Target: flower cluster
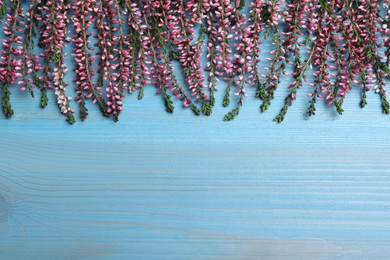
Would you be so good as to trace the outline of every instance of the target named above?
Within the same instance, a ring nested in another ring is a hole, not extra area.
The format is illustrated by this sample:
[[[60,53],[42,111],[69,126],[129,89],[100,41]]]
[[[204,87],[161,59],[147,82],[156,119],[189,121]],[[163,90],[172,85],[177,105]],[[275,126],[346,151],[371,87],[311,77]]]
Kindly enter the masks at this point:
[[[233,10],[234,14],[234,22],[235,24],[232,28],[233,32],[236,36],[235,38],[236,42],[234,43],[235,51],[234,56],[233,54],[234,59],[232,63],[232,70],[229,74],[230,79],[230,83],[236,86],[236,91],[233,95],[238,96],[237,106],[226,115],[225,114],[224,120],[227,121],[233,120],[238,114],[242,105],[243,105],[244,99],[247,95],[245,86],[248,81],[246,77],[248,72],[251,77],[251,73],[253,69],[253,61],[251,53],[257,51],[255,47],[257,42],[254,42],[252,37],[252,32],[250,28],[243,28],[246,23],[246,16],[239,13],[240,6],[236,5]],[[229,96],[229,91],[227,91],[224,99],[225,101],[224,106],[228,105],[230,99]],[[230,88],[230,85],[227,87]]]
[[[41,91],[40,104],[43,109],[48,105],[49,97],[54,95],[60,111],[69,123],[75,123],[73,103],[78,104],[79,118],[83,121],[88,117],[88,105],[96,104],[104,115],[118,122],[126,96],[136,92],[139,100],[143,98],[145,88],[152,85],[165,104],[166,111],[173,113],[177,100],[197,114],[211,115],[216,102],[216,90],[223,88],[222,106],[227,107],[234,105],[224,117],[225,122],[232,120],[238,115],[246,97],[253,93],[259,103],[261,112],[266,111],[277,95],[282,81],[291,79],[283,106],[273,121],[282,122],[289,108],[297,97],[301,88],[307,87],[309,91],[307,116],[315,115],[317,103],[321,100],[341,115],[344,111],[343,104],[350,91],[355,88],[360,89],[360,107],[366,106],[368,93],[372,89],[380,97],[383,113],[390,114],[390,105],[387,99],[387,80],[390,76],[390,1],[366,0],[141,0],[0,0],[0,18],[3,22],[3,33],[0,57],[0,93],[2,109],[6,117],[11,117],[14,112],[11,106],[11,90],[14,85],[19,85],[18,89],[34,97],[36,90]],[[272,46],[264,59],[260,60],[261,46]],[[73,76],[73,89],[66,80]],[[68,63],[67,53],[72,57],[72,63]],[[312,81],[306,83],[309,74]]]
[[[18,82],[21,86],[20,91],[29,91],[32,97],[34,97],[34,93],[33,89],[40,84],[38,73],[41,67],[39,61],[39,57],[33,52],[34,46],[34,39],[35,29],[34,24],[35,16],[38,11],[36,1],[32,0],[27,10],[26,15],[26,24],[24,30],[24,38],[23,47],[21,55],[22,65],[22,80]]]
[[[263,68],[266,70],[266,74],[262,74],[262,78],[265,80],[259,86],[257,93],[258,97],[263,100],[263,102],[260,107],[261,111],[264,112],[268,107],[271,103],[271,101],[274,97],[274,94],[281,80],[280,79],[282,74],[286,74],[286,60],[290,54],[286,49],[287,45],[289,44],[284,37],[289,35],[280,31],[279,26],[279,22],[277,17],[281,16],[281,9],[280,9],[282,2],[273,0],[263,4],[263,8],[264,10],[270,18],[265,21],[266,30],[265,33],[266,38],[273,30],[272,44],[274,47],[270,52],[270,56],[266,58],[270,62],[270,66]]]
[[[206,26],[209,39],[207,45],[207,49],[209,61],[206,66],[206,70],[209,71],[209,80],[210,98],[211,106],[214,106],[215,101],[214,92],[218,90],[216,86],[220,76],[224,79],[233,79],[234,75],[232,57],[231,55],[232,51],[229,44],[233,38],[232,29],[232,22],[234,19],[234,1],[226,0],[215,0],[209,1],[209,5],[206,5],[207,10],[205,11],[206,15]],[[227,88],[227,94],[228,96],[230,91],[232,82],[229,80]],[[226,98],[225,99],[225,106],[227,105]]]
[[[92,21],[93,17],[92,14],[96,9],[96,0],[88,0],[86,1],[81,1],[73,3],[72,8],[74,11],[74,15],[72,18],[75,34],[73,37],[72,42],[74,46],[72,55],[76,63],[74,70],[76,75],[74,79],[76,86],[76,93],[77,95],[75,99],[80,104],[80,114],[81,120],[85,120],[88,114],[88,110],[85,103],[86,99],[92,99],[94,103],[98,103],[100,109],[105,115],[106,111],[106,106],[104,101],[102,98],[103,94],[100,90],[102,88],[93,82],[93,77],[95,73],[93,66],[94,56],[89,52],[95,48],[91,47],[89,37],[92,36],[93,32],[89,31],[92,25]]]
[[[65,42],[68,38],[67,34],[68,30],[67,26],[69,21],[68,16],[70,5],[68,1],[62,0],[56,1],[48,1],[40,6],[39,9],[43,15],[42,19],[43,21],[39,46],[45,51],[40,56],[45,59],[45,64],[42,78],[43,84],[43,95],[41,101],[41,106],[44,107],[47,105],[47,90],[53,88],[57,99],[57,103],[61,112],[66,116],[67,120],[71,124],[75,122],[74,111],[70,104],[71,97],[66,96],[66,87],[69,83],[64,81],[65,75],[68,71],[65,61]]]
[[[9,7],[9,12],[6,16],[5,21],[5,25],[3,28],[5,37],[2,41],[2,45],[0,65],[1,98],[3,110],[6,117],[11,117],[14,113],[10,103],[10,95],[11,93],[9,89],[10,85],[15,84],[18,78],[22,76],[21,72],[22,62],[20,57],[22,53],[21,46],[22,42],[22,38],[21,34],[25,16],[19,0],[15,0],[11,2],[13,7]]]
[[[194,44],[191,43],[194,39],[194,27],[196,21],[200,22],[199,19],[190,19],[194,16],[196,11],[195,4],[193,0],[186,3],[182,0],[179,0],[175,5],[174,16],[176,21],[170,23],[174,24],[172,31],[172,37],[173,45],[178,52],[177,57],[181,65],[186,78],[191,95],[196,97],[196,101],[202,101],[202,110],[205,115],[211,115],[211,107],[208,100],[208,95],[204,91],[203,87],[204,77],[202,71],[200,59],[202,50],[205,32],[202,29],[198,38]]]
[[[139,89],[140,91],[138,96],[139,100],[143,98],[143,92],[145,84],[148,84],[148,77],[149,73],[145,58],[145,50],[142,46],[142,32],[140,28],[141,24],[141,13],[136,3],[132,3],[131,1],[125,1],[124,5],[127,16],[126,22],[128,26],[127,40],[129,41],[129,47],[126,62],[127,62],[126,66],[128,67],[129,73],[127,81],[127,85],[128,93],[132,93]]]

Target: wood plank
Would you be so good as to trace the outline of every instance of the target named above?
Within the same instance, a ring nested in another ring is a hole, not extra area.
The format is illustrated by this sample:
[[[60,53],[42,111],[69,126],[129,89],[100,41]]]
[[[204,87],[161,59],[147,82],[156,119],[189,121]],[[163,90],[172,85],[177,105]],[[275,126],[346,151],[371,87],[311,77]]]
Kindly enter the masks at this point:
[[[38,108],[38,98],[34,100],[13,88],[12,101],[16,115],[8,121],[1,114],[0,129],[0,260],[37,259],[327,259],[387,259],[390,245],[390,128],[389,117],[382,114],[378,95],[370,92],[365,110],[359,108],[359,89],[354,89],[344,102],[345,112],[342,118],[320,101],[316,117],[307,119],[304,114],[308,101],[306,94],[312,91],[309,87],[301,89],[283,124],[277,124],[271,121],[281,108],[289,81],[284,79],[277,91],[275,100],[266,113],[259,113],[260,101],[253,98],[255,89],[248,88],[249,96],[236,120],[228,123],[221,121],[227,111],[218,103],[211,117],[196,117],[176,102],[177,109],[173,116],[164,112],[162,101],[151,86],[146,89],[144,101],[137,101],[135,94],[125,100],[124,109],[119,122],[114,123],[101,117],[98,110],[90,105],[90,118],[85,122],[69,126],[60,115],[53,101],[45,111]],[[221,101],[224,94],[222,84],[216,100]],[[262,60],[266,56],[270,46],[262,48]]]

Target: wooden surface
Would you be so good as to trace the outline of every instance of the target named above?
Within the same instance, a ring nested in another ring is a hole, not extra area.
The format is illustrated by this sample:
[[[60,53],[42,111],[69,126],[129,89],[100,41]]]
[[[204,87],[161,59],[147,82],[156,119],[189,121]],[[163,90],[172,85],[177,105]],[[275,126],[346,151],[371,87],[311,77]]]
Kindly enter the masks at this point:
[[[154,96],[154,90],[150,87],[143,102],[131,97],[127,101],[120,122],[115,123],[102,119],[96,110],[87,122],[70,126],[64,122],[54,105],[43,112],[25,94],[13,93],[16,116],[11,120],[2,120],[0,131],[0,259],[387,259],[390,246],[390,166],[389,118],[380,113],[378,97],[372,93],[369,106],[363,111],[358,108],[358,91],[352,92],[346,103],[346,113],[342,118],[321,106],[316,117],[306,120],[303,115],[308,98],[302,94],[282,125],[271,121],[282,101],[281,95],[266,114],[260,114],[257,109],[259,102],[250,97],[238,119],[229,123],[221,121],[225,111],[218,104],[213,116],[196,118],[190,111],[179,109],[173,116],[165,113],[159,98]]]
[[[223,115],[229,111],[222,108],[221,102],[224,91],[221,84],[215,111],[211,117],[195,117],[191,111],[182,109],[178,103],[174,116],[164,112],[161,96],[155,96],[153,87],[147,87],[144,100],[138,101],[134,95],[126,99],[119,123],[114,123],[101,117],[97,109],[90,106],[91,115],[86,122],[69,126],[60,115],[52,97],[50,105],[45,111],[38,108],[38,99],[33,100],[26,94],[13,89],[12,101],[16,115],[10,120],[1,119],[0,124],[0,260],[37,259],[297,259],[389,259],[390,241],[390,117],[381,114],[379,95],[370,92],[368,105],[363,111],[359,107],[359,89],[349,93],[345,103],[345,114],[341,117],[320,102],[317,115],[309,120],[305,115],[310,87],[301,90],[282,125],[271,121],[281,107],[289,80],[284,80],[277,92],[276,99],[266,113],[259,113],[260,101],[253,98],[255,89],[248,89],[249,96],[238,118],[232,122],[222,122]]]

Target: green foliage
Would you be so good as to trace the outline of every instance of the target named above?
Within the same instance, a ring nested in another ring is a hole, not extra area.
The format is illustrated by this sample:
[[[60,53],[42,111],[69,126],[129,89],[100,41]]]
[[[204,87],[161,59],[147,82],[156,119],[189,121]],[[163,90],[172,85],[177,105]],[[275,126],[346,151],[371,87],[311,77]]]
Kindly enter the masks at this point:
[[[230,81],[226,89],[226,90],[223,100],[223,107],[225,107],[229,106],[230,102],[230,98],[231,84],[232,82]]]
[[[99,86],[102,86],[104,83],[104,72],[105,71],[101,70],[98,75],[97,83],[95,83]]]
[[[210,99],[209,97],[211,107],[213,107],[215,104],[215,99],[214,95],[210,95]]]
[[[270,101],[266,99],[267,100],[264,100],[262,104],[261,103],[260,108],[261,112],[265,112],[268,108],[271,103]]]
[[[367,105],[366,97],[367,98],[366,92],[363,88],[362,93],[362,95],[360,103],[360,107],[363,108]]]
[[[153,15],[151,18],[152,22],[152,33],[157,39],[161,47],[164,51],[165,53],[167,46],[167,42],[164,40],[166,39],[162,37],[163,33],[163,29],[159,24],[159,19],[157,16]]]
[[[381,97],[382,107],[382,112],[385,114],[390,114],[390,105],[387,99],[386,91],[382,88],[381,88],[379,93]]]
[[[242,10],[245,6],[245,0],[240,0],[239,6],[237,8],[238,10]]]
[[[7,13],[7,9],[6,4],[2,4],[0,7],[0,20],[4,19],[3,18],[6,14]]]
[[[344,100],[344,98],[340,99],[339,101],[335,102],[336,110],[339,115],[342,115],[344,111],[344,109],[342,107]]]
[[[388,78],[390,78],[390,68],[389,68],[387,63],[385,62],[380,61],[379,58],[377,58],[376,65],[380,69],[384,72],[385,72]]]
[[[315,92],[312,96],[312,98],[310,102],[310,104],[307,110],[307,115],[310,116],[315,115],[316,110],[315,106],[317,95]]]
[[[83,121],[87,118],[88,114],[88,109],[87,109],[84,101],[80,102],[80,117],[81,121]]]
[[[203,100],[202,103],[202,111],[204,115],[209,116],[212,114],[212,106],[205,100]]]
[[[230,121],[234,119],[239,113],[239,107],[235,108],[229,112],[229,113],[224,116],[224,121]]]
[[[172,60],[177,60],[178,62],[179,58],[179,53],[175,50],[171,50],[169,53],[169,59]],[[188,75],[190,72],[191,71],[187,71],[186,74]]]
[[[18,7],[20,3],[19,1],[13,1],[12,4],[11,8],[12,10],[16,10]],[[3,4],[4,6],[7,4]]]
[[[264,85],[260,83],[260,80],[257,84],[257,86],[256,97],[262,99],[260,100],[264,100],[266,98],[265,87]]]
[[[273,120],[273,121],[277,123],[281,123],[283,121],[288,109],[288,105],[286,104],[285,104],[279,113]]]
[[[174,111],[174,107],[173,102],[171,98],[171,95],[170,95],[166,93],[166,89],[164,87],[163,92],[163,97],[166,110],[169,113],[173,113]]]
[[[326,11],[327,13],[331,13],[332,11],[332,7],[328,4],[328,0],[319,0],[320,5],[322,10]]]
[[[364,70],[361,70],[361,71],[360,75],[363,87],[362,90],[362,95],[360,103],[360,107],[363,108],[367,105],[367,100],[366,102],[367,94],[366,96],[367,88],[366,90],[367,82],[367,78]]]
[[[139,100],[143,99],[144,95],[144,86],[143,83],[139,89],[138,100]]]
[[[61,60],[62,56],[61,52],[58,52],[56,51],[52,53],[51,57],[52,61],[56,64],[59,64],[60,60]]]
[[[73,113],[68,113],[66,121],[70,124],[74,124],[76,121],[75,117],[74,117]]]
[[[46,88],[42,88],[41,91],[41,96],[40,105],[43,109],[44,108],[48,105],[48,99],[47,90]]]
[[[4,115],[8,118],[13,117],[11,116],[15,113],[14,112],[10,103],[10,99],[11,93],[9,89],[9,84],[2,84],[1,89],[2,108],[3,108]]]
[[[193,104],[191,104],[191,109],[194,113],[194,114],[198,116],[202,113],[201,112],[198,107]]]

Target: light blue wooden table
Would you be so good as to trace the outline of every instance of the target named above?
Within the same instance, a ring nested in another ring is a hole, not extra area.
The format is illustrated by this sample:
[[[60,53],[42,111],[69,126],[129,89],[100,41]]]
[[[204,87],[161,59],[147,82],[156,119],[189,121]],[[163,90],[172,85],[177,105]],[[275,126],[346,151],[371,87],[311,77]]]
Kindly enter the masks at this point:
[[[223,90],[218,92],[217,105],[211,117],[195,117],[190,110],[178,108],[173,116],[164,112],[162,101],[152,87],[146,88],[145,100],[137,101],[135,94],[126,100],[120,122],[114,123],[101,117],[98,110],[90,106],[90,118],[85,122],[69,126],[60,115],[54,102],[45,110],[38,109],[38,101],[14,89],[12,99],[15,115],[11,120],[0,120],[0,260],[39,259],[319,259],[390,259],[390,117],[381,114],[379,96],[370,92],[368,105],[363,111],[359,107],[359,89],[349,93],[345,103],[345,114],[341,117],[320,102],[317,115],[307,120],[304,114],[309,101],[305,94],[311,92],[310,86],[302,90],[282,125],[271,121],[281,107],[289,80],[283,82],[268,112],[261,114],[258,108],[261,102],[253,98],[255,89],[248,89],[249,97],[237,119],[227,123],[221,120],[227,111],[221,105]]]
[[[358,107],[358,91],[351,92],[346,104],[346,113],[341,118],[320,106],[317,117],[306,120],[303,114],[308,98],[301,95],[282,125],[271,121],[281,104],[281,96],[265,115],[257,111],[258,102],[250,98],[238,118],[230,123],[222,122],[225,111],[218,104],[213,116],[196,118],[189,110],[179,110],[173,116],[164,112],[159,98],[154,96],[154,89],[148,88],[144,101],[137,101],[133,95],[127,101],[119,124],[101,118],[98,111],[92,111],[89,121],[70,126],[62,119],[54,105],[43,112],[25,94],[14,94],[15,117],[11,120],[1,120],[0,133],[0,259],[384,259],[389,257],[390,242],[390,134],[390,118],[381,114],[377,95],[370,95],[370,105],[362,111]]]

